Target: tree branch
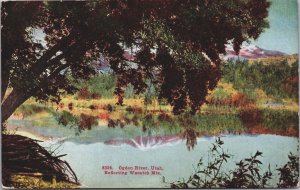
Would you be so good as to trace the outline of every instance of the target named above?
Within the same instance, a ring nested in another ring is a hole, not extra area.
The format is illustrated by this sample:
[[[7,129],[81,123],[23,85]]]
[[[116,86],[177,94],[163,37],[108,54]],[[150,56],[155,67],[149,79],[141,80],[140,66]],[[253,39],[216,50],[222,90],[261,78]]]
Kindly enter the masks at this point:
[[[66,51],[68,45],[71,41],[75,35],[74,33],[61,39],[57,44],[50,48],[51,49],[46,50],[45,54],[43,54],[41,58],[37,60],[35,64],[33,64],[32,69],[31,69],[34,74],[38,74],[45,70],[49,65],[50,65],[48,60],[51,60],[52,57],[55,56],[58,51]],[[68,48],[69,48],[73,46],[69,46]],[[57,55],[56,57],[58,57]]]

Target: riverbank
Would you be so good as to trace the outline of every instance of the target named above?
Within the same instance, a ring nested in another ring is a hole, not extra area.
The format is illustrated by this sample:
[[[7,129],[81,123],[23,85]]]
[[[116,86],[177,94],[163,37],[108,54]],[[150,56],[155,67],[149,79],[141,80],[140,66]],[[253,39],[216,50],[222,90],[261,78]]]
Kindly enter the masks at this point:
[[[3,185],[7,187],[22,188],[43,188],[47,187],[60,188],[75,188],[79,186],[79,182],[76,175],[72,169],[66,161],[61,160],[61,156],[62,157],[66,155],[56,155],[54,152],[50,152],[40,145],[37,140],[26,137],[20,135],[2,134],[2,169],[3,173],[2,177]]]
[[[299,121],[298,114],[298,105],[288,101],[276,104],[276,107],[269,103],[266,108],[265,104],[255,104],[247,100],[243,96],[235,97],[231,100],[231,104],[214,99],[210,100],[211,103],[204,104],[200,112],[194,115],[187,114],[183,114],[176,116],[172,114],[170,105],[162,105],[155,101],[148,105],[144,105],[143,99],[125,99],[123,106],[115,105],[115,101],[113,98],[107,99],[97,99],[83,100],[68,96],[58,105],[49,103],[44,104],[40,104],[30,100],[20,107],[9,119],[7,125],[8,133],[13,133],[29,137],[33,139],[45,141],[70,138],[75,141],[88,143],[96,141],[104,141],[119,138],[123,139],[130,138],[136,138],[137,136],[154,135],[159,136],[176,135],[183,136],[188,139],[204,136],[214,136],[232,134],[246,134],[250,135],[267,134],[272,134],[284,136],[299,137],[299,132],[298,125]],[[235,100],[240,103],[232,103]]]
[[[18,135],[30,138],[30,139],[40,141],[50,141],[55,139],[53,137],[49,135],[45,135],[37,132],[36,131],[25,126],[19,125],[12,125],[10,124],[6,126],[6,134],[14,135]]]

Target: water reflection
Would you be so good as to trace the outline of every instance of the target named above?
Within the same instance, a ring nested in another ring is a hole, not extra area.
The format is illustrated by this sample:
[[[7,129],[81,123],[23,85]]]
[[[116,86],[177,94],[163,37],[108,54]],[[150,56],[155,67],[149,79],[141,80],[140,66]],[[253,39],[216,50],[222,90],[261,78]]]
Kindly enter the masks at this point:
[[[146,129],[132,125],[127,121],[122,128],[118,122],[125,122],[120,120],[115,121],[111,120],[112,123],[97,126],[89,128],[89,130],[80,130],[80,133],[78,133],[77,128],[71,127],[67,127],[61,126],[56,123],[55,119],[48,118],[44,120],[47,121],[47,126],[36,126],[34,121],[22,120],[9,120],[9,130],[14,130],[25,131],[38,136],[42,136],[45,140],[50,139],[62,139],[70,141],[81,144],[87,144],[97,142],[104,142],[108,145],[116,145],[127,144],[133,147],[138,148],[142,150],[153,148],[166,144],[170,144],[171,142],[186,141],[186,145],[189,150],[193,149],[197,143],[197,138],[199,135],[194,129],[190,128],[184,128],[184,132],[178,133],[177,131],[167,130],[164,128],[151,128],[147,127]],[[89,121],[91,123],[90,119],[85,119],[85,121]]]
[[[183,131],[183,136],[185,140],[186,138],[186,145],[188,150],[194,149],[194,148],[197,143],[197,138],[199,134],[193,129],[191,128],[186,128],[184,132]]]
[[[193,164],[197,164],[202,156],[204,164],[208,162],[207,153],[212,143],[215,139],[214,137],[206,138],[197,138],[197,142],[198,146],[195,146],[193,151],[187,151],[185,141],[169,138],[170,142],[166,143],[160,143],[168,141],[167,139],[138,137],[138,138],[123,140],[109,140],[104,143],[100,142],[96,142],[87,144],[80,144],[66,140],[62,145],[61,154],[67,154],[65,158],[76,173],[84,187],[95,188],[121,188],[140,188],[138,187],[148,188],[170,187],[169,183],[163,183],[163,177],[169,182],[177,181],[179,176],[190,176],[194,171]],[[258,150],[263,152],[262,163],[262,170],[267,170],[270,163],[272,170],[276,165],[280,166],[288,161],[287,153],[296,151],[298,142],[296,138],[271,135],[245,136],[246,135],[236,136],[232,135],[221,138],[224,142],[224,149],[234,156],[231,162],[226,163],[222,169],[226,171],[235,168],[235,163],[253,154]],[[119,171],[119,166],[141,166],[145,167],[158,166],[162,167],[161,175],[147,175],[143,176],[139,175],[105,175],[101,169],[103,165],[111,165],[114,171]],[[45,142],[41,144],[47,147],[50,142]],[[274,178],[274,186],[278,180]]]
[[[72,167],[82,183],[86,187],[100,187],[104,188],[109,187],[137,187],[169,187],[169,185],[162,182],[163,175],[170,182],[178,180],[178,176],[188,176],[193,172],[193,168],[192,164],[196,164],[202,156],[205,158],[211,144],[215,139],[212,137],[199,137],[199,133],[191,127],[180,128],[182,131],[172,131],[173,128],[147,128],[145,132],[141,127],[137,127],[131,123],[122,128],[118,126],[109,128],[106,123],[98,122],[97,126],[93,127],[89,130],[84,130],[76,137],[74,128],[59,126],[53,117],[48,117],[38,123],[33,120],[25,120],[11,119],[9,122],[10,129],[14,129],[18,127],[20,131],[27,131],[33,134],[49,138],[40,144],[51,149],[55,149],[55,145],[60,146],[60,154],[68,154],[64,158]],[[289,152],[296,152],[298,143],[297,138],[272,135],[259,135],[255,136],[237,135],[228,135],[222,138],[225,143],[225,149],[228,149],[230,153],[234,155],[233,161],[236,162],[254,153],[258,150],[264,153],[263,161],[263,167],[267,167],[269,163],[273,166],[285,163]],[[138,166],[149,166],[156,165],[164,168],[161,175],[147,176],[139,176],[129,175],[120,177],[120,176],[105,175],[101,169],[102,165],[110,165],[118,171],[119,165]],[[232,169],[235,165],[228,165],[222,169],[227,170]]]
[[[135,138],[128,139],[124,139],[120,140],[121,139],[114,139],[103,142],[107,145],[119,146],[124,144],[129,145],[138,149],[143,150],[153,149],[158,148],[165,145],[172,145],[177,142],[181,142],[182,140],[182,138],[176,135],[172,135],[174,136],[139,136]]]

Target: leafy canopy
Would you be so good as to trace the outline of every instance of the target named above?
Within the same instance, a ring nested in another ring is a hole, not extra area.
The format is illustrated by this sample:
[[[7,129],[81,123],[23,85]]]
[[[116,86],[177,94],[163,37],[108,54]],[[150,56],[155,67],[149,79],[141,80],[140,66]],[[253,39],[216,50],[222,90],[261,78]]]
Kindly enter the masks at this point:
[[[214,88],[221,76],[219,65],[221,61],[218,55],[226,52],[224,44],[232,42],[237,53],[242,42],[251,38],[256,39],[268,24],[267,19],[269,3],[265,0],[224,0],[220,1],[194,0],[101,0],[103,1],[69,2],[2,2],[2,69],[3,78],[2,91],[5,91],[8,85],[17,91],[42,101],[50,99],[58,102],[60,95],[65,92],[73,93],[75,89],[69,81],[71,77],[76,80],[88,78],[96,72],[90,63],[104,56],[109,62],[111,68],[117,76],[117,83],[115,92],[121,105],[125,87],[129,84],[133,85],[136,94],[143,92],[147,89],[146,81],[150,80],[159,87],[159,98],[165,98],[173,107],[174,114],[181,113],[189,107],[194,114],[204,102],[208,91]],[[35,39],[33,33],[37,29],[42,29],[45,35],[45,45]],[[124,50],[133,50],[134,60],[127,60],[124,54]]]

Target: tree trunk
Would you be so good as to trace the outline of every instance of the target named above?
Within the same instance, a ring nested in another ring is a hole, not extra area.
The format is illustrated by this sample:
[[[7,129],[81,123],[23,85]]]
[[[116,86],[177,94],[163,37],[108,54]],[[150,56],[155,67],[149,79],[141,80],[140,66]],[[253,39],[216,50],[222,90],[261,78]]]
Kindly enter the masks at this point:
[[[4,99],[4,98],[6,91],[8,87],[9,79],[9,75],[10,74],[6,73],[5,69],[2,68],[2,72],[1,85],[1,103]]]
[[[1,61],[2,61],[1,70],[2,68],[1,75],[1,103],[3,102],[6,91],[8,87],[9,81],[9,70],[8,66],[9,66],[7,61],[4,61],[6,60],[2,58]]]
[[[3,124],[13,113],[16,109],[28,99],[31,95],[32,94],[27,92],[25,93],[20,90],[13,89],[13,90],[10,94],[4,101],[1,106],[1,113],[2,119],[1,123]]]
[[[1,103],[3,100],[8,86],[9,76],[3,73],[2,73],[1,88]]]

